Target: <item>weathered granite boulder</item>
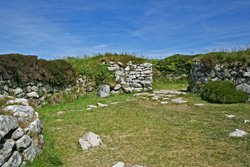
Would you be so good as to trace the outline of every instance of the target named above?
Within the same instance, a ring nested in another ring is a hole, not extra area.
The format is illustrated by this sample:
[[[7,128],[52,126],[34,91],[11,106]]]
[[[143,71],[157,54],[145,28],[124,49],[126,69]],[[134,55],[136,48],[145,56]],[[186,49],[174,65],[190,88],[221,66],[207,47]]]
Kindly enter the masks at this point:
[[[99,96],[103,98],[106,97],[110,96],[110,86],[108,85],[100,85],[99,88]]]
[[[80,143],[82,149],[85,150],[89,149],[90,147],[94,147],[98,146],[102,144],[102,141],[99,135],[94,134],[93,132],[87,132],[83,137],[79,139],[79,143]]]

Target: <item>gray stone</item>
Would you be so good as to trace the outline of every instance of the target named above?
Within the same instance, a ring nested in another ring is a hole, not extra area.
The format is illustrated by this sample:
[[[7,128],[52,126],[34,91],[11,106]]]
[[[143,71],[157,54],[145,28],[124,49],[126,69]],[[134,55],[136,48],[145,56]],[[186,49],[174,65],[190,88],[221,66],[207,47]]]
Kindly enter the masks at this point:
[[[161,104],[168,104],[168,101],[162,101]]]
[[[43,128],[40,120],[38,119],[34,120],[34,121],[30,123],[28,129],[29,127],[29,133],[32,134],[40,134],[41,133]]]
[[[28,105],[28,100],[24,98],[15,98],[17,99],[8,100],[6,104],[8,105],[12,105],[16,104],[19,105],[23,105],[28,106],[29,104]]]
[[[244,72],[243,75],[245,77],[250,77],[250,72]]]
[[[12,90],[15,96],[16,95],[23,93],[23,90],[22,89],[18,87],[18,88]]]
[[[247,120],[247,119],[242,122],[245,124],[250,122],[250,120]]]
[[[97,135],[92,132],[87,132],[83,137],[79,139],[79,142],[83,150],[85,150],[91,147],[95,147],[100,145],[101,143],[102,145],[102,141],[99,135]]]
[[[7,162],[5,164],[4,163],[2,167],[19,167],[22,163],[22,158],[19,152],[17,151],[15,151]]]
[[[19,117],[30,117],[35,116],[34,111],[34,109],[30,106],[14,105],[10,105],[12,106],[8,106],[4,108],[4,111],[11,111],[14,116]]]
[[[204,106],[204,104],[202,103],[197,103],[193,105],[197,106]]]
[[[23,129],[19,127],[19,128],[14,131],[11,138],[15,140],[19,139],[20,138],[24,135],[24,133]]]
[[[186,101],[181,98],[175,98],[177,99],[172,99],[172,102],[179,103],[179,104],[188,102]]]
[[[120,161],[118,162],[111,166],[114,167],[125,167],[125,163]]]
[[[33,142],[32,142],[30,146],[26,149],[24,150],[22,154],[23,154],[24,160],[31,161],[33,161],[35,158],[37,154],[38,153],[36,148]]]
[[[0,116],[0,140],[7,134],[12,130],[16,129],[18,127],[18,123],[17,119],[11,116],[1,115]]]
[[[21,138],[16,141],[16,146],[18,151],[21,151],[25,149],[29,146],[30,146],[31,142],[32,144],[32,139],[27,135],[22,136]]]
[[[8,158],[9,158],[11,154],[13,148],[15,144],[14,140],[12,139],[8,139],[3,145],[3,146],[0,151],[0,167],[7,159]]]
[[[106,97],[110,96],[110,86],[108,85],[103,85],[99,86],[99,96],[103,98]]]
[[[100,107],[107,107],[109,105],[107,104],[98,103],[96,104]]]
[[[242,84],[237,86],[236,87],[237,90],[241,90],[249,94],[250,94],[250,85],[249,85],[245,83]]]
[[[116,84],[114,88],[115,91],[119,90],[122,86],[120,85],[122,84]]]
[[[32,98],[39,98],[39,96],[37,92],[29,92],[31,93],[27,93],[27,97]]]
[[[98,107],[95,105],[88,105],[87,108],[90,108],[93,109]]]
[[[234,118],[236,116],[231,114],[226,114],[226,117],[230,119]]]
[[[242,137],[248,134],[248,133],[242,130],[236,129],[234,129],[236,130],[232,132],[228,135],[231,137]]]

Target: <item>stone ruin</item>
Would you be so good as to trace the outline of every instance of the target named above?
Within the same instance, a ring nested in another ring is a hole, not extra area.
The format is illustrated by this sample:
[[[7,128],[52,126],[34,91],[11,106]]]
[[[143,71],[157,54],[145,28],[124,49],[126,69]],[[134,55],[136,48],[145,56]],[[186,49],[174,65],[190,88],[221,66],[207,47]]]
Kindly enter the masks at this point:
[[[6,106],[0,112],[0,166],[5,167],[10,167],[10,166],[14,167],[25,166],[26,162],[32,161],[42,152],[44,143],[42,131],[43,127],[38,115],[38,113],[34,111],[33,107],[29,106],[27,99],[17,99],[13,97],[9,96],[0,96],[0,99],[3,100],[3,99],[7,100]]]

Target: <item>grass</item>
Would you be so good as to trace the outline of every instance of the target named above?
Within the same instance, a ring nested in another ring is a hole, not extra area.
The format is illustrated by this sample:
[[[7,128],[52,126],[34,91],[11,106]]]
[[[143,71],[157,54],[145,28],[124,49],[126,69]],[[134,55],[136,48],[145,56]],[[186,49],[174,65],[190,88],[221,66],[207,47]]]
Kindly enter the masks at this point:
[[[230,132],[237,128],[250,132],[250,125],[243,124],[243,119],[250,119],[250,108],[249,104],[236,104],[226,105],[212,104],[202,101],[197,95],[193,94],[182,95],[188,100],[188,104],[176,104],[160,105],[159,102],[134,97],[130,94],[114,95],[108,98],[102,99],[98,98],[95,94],[89,94],[71,103],[65,103],[58,105],[48,105],[38,109],[45,128],[44,132],[46,141],[45,150],[43,154],[30,165],[30,167],[61,166],[70,167],[81,166],[110,167],[114,162],[123,161],[129,164],[140,164],[151,167],[182,166],[249,166],[250,152],[250,140],[249,136],[237,139],[229,137]],[[90,149],[89,151],[82,151],[78,143],[78,139],[87,131],[91,131],[100,135],[104,144],[97,148]],[[116,105],[110,105],[106,108],[101,108],[90,111],[85,110],[87,105],[99,102],[108,104],[115,101],[121,102]],[[236,119],[226,119],[224,114],[236,114]],[[205,106],[200,107],[193,104],[203,102]]]

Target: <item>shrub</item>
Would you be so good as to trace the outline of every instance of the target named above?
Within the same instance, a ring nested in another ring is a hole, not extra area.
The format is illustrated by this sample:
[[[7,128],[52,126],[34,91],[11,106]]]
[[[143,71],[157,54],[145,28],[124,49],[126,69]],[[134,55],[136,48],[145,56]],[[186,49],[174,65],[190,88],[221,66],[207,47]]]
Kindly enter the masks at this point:
[[[214,82],[208,82],[204,87],[201,94],[202,99],[206,100],[213,103],[221,103],[225,104],[238,103],[242,103],[247,101],[248,100],[248,96],[245,92],[239,91],[237,91],[233,83],[228,81],[216,81]]]
[[[37,56],[26,56],[19,54],[6,54],[4,55],[0,55],[0,75],[2,75],[4,79],[7,79],[19,84],[24,84],[30,82],[39,82],[48,83],[53,85],[62,86],[73,83],[75,80],[74,73],[73,69],[70,64],[63,60],[57,60],[49,61],[38,59]]]

